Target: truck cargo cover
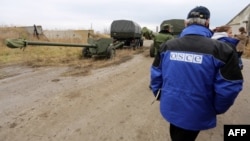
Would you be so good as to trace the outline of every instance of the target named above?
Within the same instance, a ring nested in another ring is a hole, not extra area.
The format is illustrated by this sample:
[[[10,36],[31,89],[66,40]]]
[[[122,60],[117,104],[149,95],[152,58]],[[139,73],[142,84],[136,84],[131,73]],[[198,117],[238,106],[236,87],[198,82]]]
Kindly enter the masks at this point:
[[[111,32],[129,33],[136,33],[141,34],[141,29],[140,25],[132,21],[128,20],[115,20],[117,21],[113,21],[111,25]]]

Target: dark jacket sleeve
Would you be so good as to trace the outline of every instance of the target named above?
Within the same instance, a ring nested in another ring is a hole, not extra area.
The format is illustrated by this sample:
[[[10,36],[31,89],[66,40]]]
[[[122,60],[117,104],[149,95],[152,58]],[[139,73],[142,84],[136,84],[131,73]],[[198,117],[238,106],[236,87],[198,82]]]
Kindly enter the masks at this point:
[[[161,64],[161,60],[159,59],[161,59],[160,52],[157,52],[156,56],[155,57],[154,61],[151,67],[150,72],[151,73],[150,76],[150,86],[152,91],[155,96],[157,95],[157,93],[160,89],[162,85],[162,72],[160,64]]]
[[[225,64],[224,64],[216,75],[216,79],[214,84],[215,94],[215,99],[214,103],[217,114],[220,114],[226,112],[234,102],[239,93],[242,89],[243,85],[243,77],[240,69],[238,65],[238,59],[236,54],[235,51],[231,50],[230,50],[226,53],[228,54],[225,61]]]

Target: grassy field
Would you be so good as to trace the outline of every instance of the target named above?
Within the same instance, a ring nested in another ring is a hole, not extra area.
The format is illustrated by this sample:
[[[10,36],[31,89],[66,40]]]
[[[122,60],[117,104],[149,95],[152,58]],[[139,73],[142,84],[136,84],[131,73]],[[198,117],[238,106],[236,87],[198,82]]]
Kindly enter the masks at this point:
[[[100,67],[104,67],[108,65],[119,63],[132,58],[133,55],[136,54],[142,53],[146,50],[144,49],[133,50],[131,49],[117,49],[116,52],[116,56],[112,59],[109,60],[105,58],[101,57],[84,58],[82,55],[82,48],[62,47],[58,47],[36,46],[29,46],[23,49],[16,48],[16,49],[9,48],[5,46],[0,46],[0,68],[1,66],[10,65],[17,65],[15,64],[25,65],[33,67],[50,66],[85,66]],[[144,53],[146,53],[145,56],[148,51]]]

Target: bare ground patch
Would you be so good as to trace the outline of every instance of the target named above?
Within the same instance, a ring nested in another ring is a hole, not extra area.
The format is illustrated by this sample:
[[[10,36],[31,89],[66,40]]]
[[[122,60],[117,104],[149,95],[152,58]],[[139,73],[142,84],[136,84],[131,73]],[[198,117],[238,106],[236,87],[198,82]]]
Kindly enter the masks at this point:
[[[143,50],[147,50],[148,49],[140,48],[142,49],[134,50],[125,49],[123,50],[118,50],[116,55],[117,56],[112,59],[108,59],[101,57],[97,57],[85,60],[80,60],[77,64],[70,64],[70,69],[61,75],[64,76],[86,76],[91,74],[91,70],[101,68],[110,67],[108,66],[118,65],[130,60],[133,58],[133,55],[140,54],[146,52]],[[80,62],[80,61],[82,61],[84,62]]]

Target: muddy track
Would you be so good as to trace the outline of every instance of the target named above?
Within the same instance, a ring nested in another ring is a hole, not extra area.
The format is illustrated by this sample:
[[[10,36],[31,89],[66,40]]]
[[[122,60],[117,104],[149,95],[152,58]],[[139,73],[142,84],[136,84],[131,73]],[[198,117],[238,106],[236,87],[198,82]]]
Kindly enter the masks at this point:
[[[169,140],[168,127],[168,123],[163,120],[159,112],[159,103],[157,102],[152,105],[153,96],[148,88],[149,80],[149,69],[153,59],[137,53],[131,60],[124,63],[92,71],[91,75],[74,77],[65,77],[61,75],[66,72],[71,68],[63,67],[50,67],[34,69],[21,66],[12,66],[0,69],[2,77],[0,81],[0,141],[72,141],[115,141],[119,140],[130,141],[155,141],[153,140],[164,141]],[[244,59],[245,67],[243,71],[245,79],[244,89],[235,102],[235,104],[226,114],[218,116],[218,125],[216,128],[202,132],[198,137],[197,141],[216,141],[223,140],[223,124],[249,124],[250,107],[249,105],[250,99],[248,91],[250,90],[249,86],[250,70],[250,61]]]

